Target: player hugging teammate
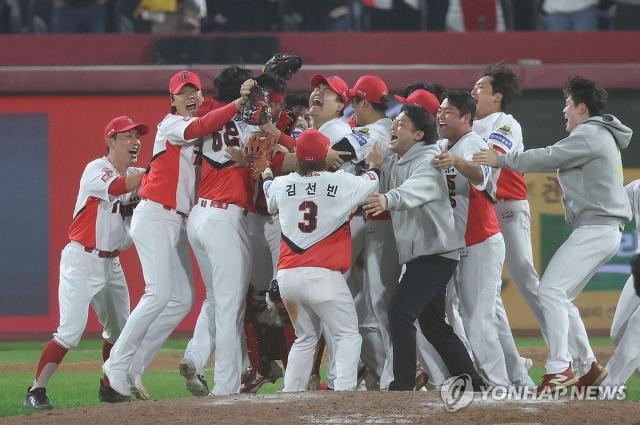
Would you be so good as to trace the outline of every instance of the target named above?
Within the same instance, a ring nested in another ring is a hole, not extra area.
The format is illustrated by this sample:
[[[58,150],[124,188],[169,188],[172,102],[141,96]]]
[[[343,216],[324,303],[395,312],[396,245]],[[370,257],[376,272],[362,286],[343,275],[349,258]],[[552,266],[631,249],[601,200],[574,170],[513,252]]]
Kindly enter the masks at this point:
[[[621,386],[640,365],[637,340],[640,336],[640,260],[636,259],[617,308],[611,332],[617,347],[607,369],[598,363],[589,345],[585,327],[573,302],[599,267],[616,254],[623,227],[640,210],[638,181],[623,188],[621,151],[628,146],[633,131],[606,113],[606,92],[590,80],[575,75],[566,80],[564,113],[568,137],[544,149],[524,150],[521,127],[507,109],[519,90],[516,74],[503,63],[490,65],[470,92],[440,90],[441,86],[416,83],[407,87],[400,112],[393,122],[386,114],[391,97],[383,79],[365,74],[351,88],[339,75],[313,75],[307,104],[285,105],[286,83],[303,65],[297,55],[274,55],[258,77],[236,66],[224,69],[214,80],[215,97],[204,101],[198,76],[186,70],[172,76],[169,86],[172,111],[159,123],[151,163],[145,174],[134,166],[147,127],[123,116],[110,121],[104,132],[108,155],[90,163],[83,174],[69,238],[60,260],[60,327],[44,349],[24,404],[37,409],[52,408],[44,388],[67,351],[79,342],[91,303],[104,327],[104,377],[100,380],[99,398],[107,403],[151,398],[141,379],[159,348],[190,309],[193,295],[188,245],[193,249],[207,291],[194,332],[178,368],[190,392],[197,396],[253,392],[284,375],[284,392],[312,389],[356,390],[363,379],[368,390],[414,390],[428,383],[437,387],[449,376],[470,374],[473,386],[536,387],[528,374],[533,362],[518,354],[500,295],[503,262],[539,322],[550,351],[538,392],[574,386]],[[524,172],[554,172],[563,191],[566,217],[574,232],[555,254],[541,280],[533,267],[529,208]],[[141,259],[146,285],[145,293],[129,317],[129,297],[118,255],[134,241]],[[325,345],[329,361],[327,384],[320,383],[319,368]],[[215,353],[213,388],[204,379],[208,360]],[[575,264],[576,273],[566,273],[565,264]],[[343,117],[349,105],[355,114]]]

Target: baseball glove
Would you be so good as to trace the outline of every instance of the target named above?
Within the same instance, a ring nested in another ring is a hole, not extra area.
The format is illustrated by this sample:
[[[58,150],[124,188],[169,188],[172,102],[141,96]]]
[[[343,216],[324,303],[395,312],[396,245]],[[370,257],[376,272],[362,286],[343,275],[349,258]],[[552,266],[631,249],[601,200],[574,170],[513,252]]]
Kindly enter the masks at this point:
[[[249,97],[241,112],[241,120],[252,125],[262,125],[271,121],[271,109],[269,97],[269,91],[256,85],[252,87]]]
[[[262,172],[271,165],[272,155],[271,151],[276,142],[274,134],[260,131],[251,134],[244,149],[245,156],[247,160],[249,169],[252,176],[256,179],[258,179]]]
[[[263,72],[269,72],[281,76],[284,80],[289,80],[292,76],[298,72],[302,65],[302,60],[300,56],[289,54],[277,53],[263,66]]]

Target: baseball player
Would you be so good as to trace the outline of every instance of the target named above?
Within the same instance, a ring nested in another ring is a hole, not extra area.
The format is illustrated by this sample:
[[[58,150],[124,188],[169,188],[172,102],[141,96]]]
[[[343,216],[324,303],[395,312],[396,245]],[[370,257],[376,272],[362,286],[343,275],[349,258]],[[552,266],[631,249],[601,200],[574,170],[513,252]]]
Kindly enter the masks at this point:
[[[632,273],[629,277],[621,293],[615,312],[611,328],[611,339],[616,343],[616,348],[607,365],[608,375],[600,385],[604,387],[624,385],[634,371],[640,367],[640,348],[638,344],[640,340],[640,279],[636,280],[638,273],[637,254],[632,261]],[[637,222],[640,218],[640,180],[636,180],[624,186]],[[640,227],[636,227],[636,247],[640,252]]]
[[[533,264],[530,230],[530,211],[527,199],[527,187],[523,175],[512,170],[494,169],[486,191],[496,201],[495,208],[505,242],[505,262],[520,292],[538,320],[542,325],[543,321],[542,310],[537,296],[538,276]],[[484,74],[475,84],[471,94],[476,101],[476,118],[473,123],[473,131],[481,137],[494,149],[502,153],[514,151],[523,151],[522,133],[520,125],[513,116],[504,112],[512,99],[519,92],[518,79],[511,69],[502,63],[488,66]],[[526,372],[532,366],[532,360],[521,358],[514,343],[504,306],[499,298],[496,312],[498,320],[497,325],[510,380],[515,386],[534,386],[533,382]],[[581,357],[576,353],[576,359]]]
[[[288,351],[295,338],[295,332],[286,312],[275,309],[269,310],[265,301],[265,296],[276,276],[280,248],[279,241],[281,232],[278,217],[269,213],[260,180],[255,201],[256,207],[254,213],[248,215],[248,221],[253,263],[249,276],[250,294],[248,298],[245,326],[251,367],[243,372],[241,393],[256,392],[267,382],[274,382],[283,375],[282,367],[274,360],[280,359],[286,368]],[[284,101],[287,81],[267,71],[256,78],[260,87],[268,89],[271,109],[271,120],[263,125],[257,126],[242,123],[238,126],[241,139],[246,140],[253,134],[259,131],[273,135],[276,142],[283,147],[292,148],[295,143],[289,132],[293,130],[290,113],[284,114],[286,107]],[[279,174],[283,153],[274,159],[273,169]]]
[[[362,340],[358,332],[358,321],[353,298],[342,274],[351,266],[351,242],[348,221],[357,206],[363,202],[366,196],[377,188],[379,171],[374,169],[359,177],[343,172],[327,173],[326,157],[330,142],[327,137],[312,129],[302,133],[297,140],[296,153],[299,163],[297,172],[264,182],[264,189],[270,213],[278,211],[282,230],[281,248],[277,277],[282,298],[296,330],[296,340],[290,351],[288,365],[285,375],[284,391],[304,391],[309,380],[314,351],[321,329],[321,323],[325,323],[336,343],[335,358],[336,367],[335,390],[354,390],[356,386],[358,362]],[[378,148],[371,151],[367,159],[374,168],[382,164],[382,151]]]
[[[120,334],[129,314],[129,295],[126,280],[118,257],[120,252],[128,248],[132,242],[128,232],[132,211],[138,201],[137,190],[142,178],[144,169],[134,168],[141,146],[140,137],[148,132],[148,126],[135,122],[127,116],[120,116],[110,121],[104,129],[104,139],[108,152],[107,156],[94,160],[87,165],[82,175],[72,222],[69,229],[69,242],[62,251],[60,263],[59,299],[60,321],[56,332],[41,353],[33,384],[28,388],[24,405],[36,409],[52,409],[46,393],[47,383],[68,351],[79,343],[87,322],[89,304],[93,307],[103,328],[103,361],[108,359],[111,348]],[[100,380],[99,399],[105,402],[120,402],[130,399],[114,392],[106,376]]]
[[[309,112],[312,118],[313,128],[329,138],[331,147],[352,132],[351,127],[342,120],[343,112],[349,100],[347,83],[338,75],[328,76],[318,74],[313,76],[310,83],[313,89],[308,99],[309,107]],[[316,355],[309,384],[309,390],[316,390],[322,388],[327,385],[320,382],[320,363],[326,346],[330,359],[334,350],[333,339],[329,337],[329,330],[323,325],[323,336],[320,341]],[[340,166],[342,161],[339,157],[339,153],[346,153],[337,151],[330,147],[328,157],[328,163]],[[329,159],[333,155],[336,159]]]
[[[413,104],[403,106],[391,129],[391,142],[388,148],[397,154],[383,165],[382,180],[389,180],[391,187],[386,194],[375,193],[369,196],[364,210],[374,215],[390,210],[401,264],[406,264],[406,271],[393,293],[388,315],[393,343],[393,379],[388,390],[414,390],[415,381],[416,343],[414,323],[417,319],[424,334],[435,347],[452,375],[470,374],[474,388],[479,389],[484,383],[473,367],[472,361],[466,349],[451,327],[445,320],[445,297],[447,284],[455,272],[464,242],[461,234],[455,232],[455,223],[445,176],[431,164],[433,157],[441,151],[436,143],[437,135],[435,120],[422,106]]]
[[[219,130],[203,142],[200,153],[202,160],[201,178],[198,187],[198,199],[190,214],[187,224],[187,234],[201,271],[207,294],[196,323],[193,336],[187,345],[184,356],[179,365],[180,374],[185,378],[187,388],[193,395],[204,396],[210,392],[204,376],[206,365],[214,349],[216,353],[215,372],[215,394],[228,394],[238,392],[240,374],[242,370],[241,331],[241,318],[242,311],[251,259],[249,252],[249,238],[246,218],[247,212],[256,210],[253,204],[255,182],[245,165],[231,160],[231,150],[242,147],[235,119],[231,119]],[[233,102],[237,97],[243,82],[252,78],[249,70],[233,66],[226,68],[214,79],[215,94],[212,104],[214,110]],[[199,108],[199,113],[203,112],[204,104]]]
[[[167,115],[158,126],[150,168],[140,193],[142,198],[132,218],[131,235],[139,255],[146,284],[145,293],[131,315],[103,368],[114,390],[122,395],[131,395],[128,369],[140,346],[144,347],[147,358],[153,358],[163,343],[191,308],[193,296],[191,263],[187,243],[186,218],[195,202],[196,156],[194,150],[202,138],[220,130],[243,106],[254,83],[248,80],[241,88],[241,97],[234,102],[196,118],[197,110],[203,101],[199,76],[189,71],[180,71],[170,78],[169,88],[172,113]]]
[[[607,93],[592,81],[579,76],[570,76],[565,87],[566,104],[563,110],[570,136],[546,148],[501,154],[487,148],[474,156],[474,160],[493,167],[508,168],[520,172],[557,172],[559,183],[562,187],[566,221],[574,230],[552,257],[540,282],[538,295],[543,312],[549,350],[544,377],[537,390],[542,391],[565,387],[577,383],[582,386],[599,385],[606,376],[606,369],[599,365],[590,349],[588,358],[593,359],[590,370],[578,380],[571,368],[571,357],[568,346],[570,322],[572,332],[588,346],[588,338],[577,307],[572,303],[598,269],[616,254],[621,238],[621,230],[631,217],[629,202],[624,190],[620,149],[627,148],[633,132],[612,115],[602,115]]]
[[[485,142],[472,131],[472,126],[476,102],[468,92],[452,91],[442,103],[438,116],[439,134],[444,139],[439,142],[443,152],[434,157],[434,166],[443,171],[446,176],[456,224],[456,232],[464,238],[466,247],[462,254],[455,283],[461,304],[461,314],[466,335],[469,340],[483,378],[491,385],[509,387],[511,383],[507,373],[504,356],[496,326],[496,303],[500,295],[502,267],[505,253],[504,244],[491,199],[483,192],[490,177],[490,168],[471,162],[472,155],[486,146]]]

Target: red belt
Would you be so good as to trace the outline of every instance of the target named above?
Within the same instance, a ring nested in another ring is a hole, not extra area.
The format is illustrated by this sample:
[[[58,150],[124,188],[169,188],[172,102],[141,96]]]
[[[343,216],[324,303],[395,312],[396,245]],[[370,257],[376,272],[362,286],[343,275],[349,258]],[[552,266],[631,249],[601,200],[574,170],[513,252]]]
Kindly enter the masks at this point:
[[[209,207],[221,209],[227,209],[232,205],[237,206],[236,204],[232,204],[221,201],[211,200],[200,198],[199,203],[201,207]],[[245,215],[247,214],[247,210],[245,209],[244,208],[243,213]]]
[[[174,212],[180,216],[185,219],[188,218],[188,214],[184,213],[169,206],[162,204],[163,209]]]
[[[110,251],[102,251],[94,248],[88,247],[86,247],[81,245],[85,252],[94,254],[101,258],[112,258],[116,257],[120,254],[120,250]]]

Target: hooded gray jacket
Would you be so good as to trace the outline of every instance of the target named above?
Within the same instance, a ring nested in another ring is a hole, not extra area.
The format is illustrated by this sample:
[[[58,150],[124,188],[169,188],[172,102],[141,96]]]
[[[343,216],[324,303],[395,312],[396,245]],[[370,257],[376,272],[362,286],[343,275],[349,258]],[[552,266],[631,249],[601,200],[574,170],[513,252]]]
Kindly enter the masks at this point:
[[[575,127],[568,137],[551,146],[498,156],[499,167],[505,166],[524,173],[531,172],[557,172],[559,182],[563,191],[563,200],[566,222],[574,228],[584,225],[600,225],[605,224],[623,226],[631,219],[631,209],[623,186],[623,171],[620,151],[629,145],[633,130],[623,125],[615,116],[606,114],[601,117],[592,117]]]
[[[383,166],[383,180],[388,182],[390,190],[385,194],[391,215],[394,232],[400,263],[404,264],[419,256],[430,255],[439,255],[458,260],[464,244],[463,239],[456,237],[455,224],[445,175],[432,166],[433,157],[442,151],[436,144],[430,145],[419,143],[414,145],[400,159],[396,154],[388,159]]]

